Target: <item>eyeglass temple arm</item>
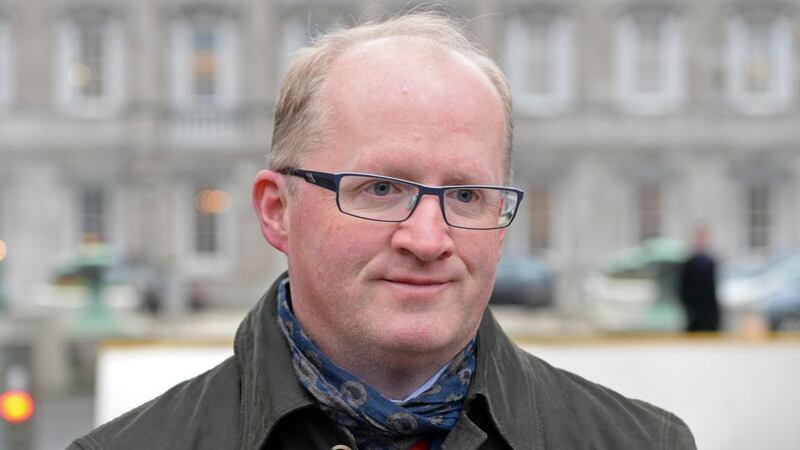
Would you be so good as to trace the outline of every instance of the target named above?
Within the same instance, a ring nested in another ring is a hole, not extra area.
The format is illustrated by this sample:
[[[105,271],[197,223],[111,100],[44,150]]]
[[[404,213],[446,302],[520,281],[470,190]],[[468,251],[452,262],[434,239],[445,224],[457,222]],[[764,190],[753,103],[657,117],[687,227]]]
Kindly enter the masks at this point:
[[[302,178],[306,181],[310,183],[329,190],[336,192],[337,188],[336,176],[332,174],[321,172],[290,168],[279,171],[282,173],[289,175],[297,176]]]

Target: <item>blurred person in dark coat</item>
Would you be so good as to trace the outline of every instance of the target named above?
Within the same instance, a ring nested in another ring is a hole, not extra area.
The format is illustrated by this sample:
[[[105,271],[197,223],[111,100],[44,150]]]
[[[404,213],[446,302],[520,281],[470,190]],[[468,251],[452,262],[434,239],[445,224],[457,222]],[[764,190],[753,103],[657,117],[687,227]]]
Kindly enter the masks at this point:
[[[691,256],[680,266],[679,295],[686,312],[688,332],[707,331],[718,331],[720,327],[720,313],[716,290],[716,262],[709,250],[709,232],[705,226],[698,226],[694,232]]]

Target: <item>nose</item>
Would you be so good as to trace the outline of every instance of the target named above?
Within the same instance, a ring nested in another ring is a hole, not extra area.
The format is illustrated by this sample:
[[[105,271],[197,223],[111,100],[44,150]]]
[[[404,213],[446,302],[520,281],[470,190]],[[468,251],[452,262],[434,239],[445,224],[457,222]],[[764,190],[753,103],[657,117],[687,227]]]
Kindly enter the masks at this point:
[[[425,195],[420,200],[411,217],[397,225],[398,227],[392,237],[391,245],[395,250],[412,254],[421,261],[433,261],[446,258],[453,255],[455,245],[450,232],[450,228],[445,221],[442,213],[438,197],[431,195]]]

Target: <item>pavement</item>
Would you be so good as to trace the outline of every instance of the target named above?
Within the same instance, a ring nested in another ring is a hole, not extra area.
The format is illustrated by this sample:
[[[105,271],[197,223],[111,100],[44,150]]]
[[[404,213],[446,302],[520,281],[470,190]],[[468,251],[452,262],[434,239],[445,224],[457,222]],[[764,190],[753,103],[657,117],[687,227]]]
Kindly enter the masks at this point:
[[[72,440],[90,431],[94,426],[93,422],[94,412],[94,395],[90,392],[86,392],[48,398],[39,398],[37,406],[37,414],[34,426],[34,450],[60,450],[66,448]]]

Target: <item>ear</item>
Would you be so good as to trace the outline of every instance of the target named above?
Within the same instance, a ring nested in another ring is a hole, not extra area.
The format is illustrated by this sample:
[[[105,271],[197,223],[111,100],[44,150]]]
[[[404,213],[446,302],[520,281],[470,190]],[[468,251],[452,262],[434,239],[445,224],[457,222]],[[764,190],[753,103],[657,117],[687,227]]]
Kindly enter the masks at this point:
[[[257,173],[252,190],[252,203],[259,221],[259,226],[264,237],[273,247],[283,253],[288,255],[289,210],[289,202],[288,190],[283,175],[270,170],[262,170]]]

